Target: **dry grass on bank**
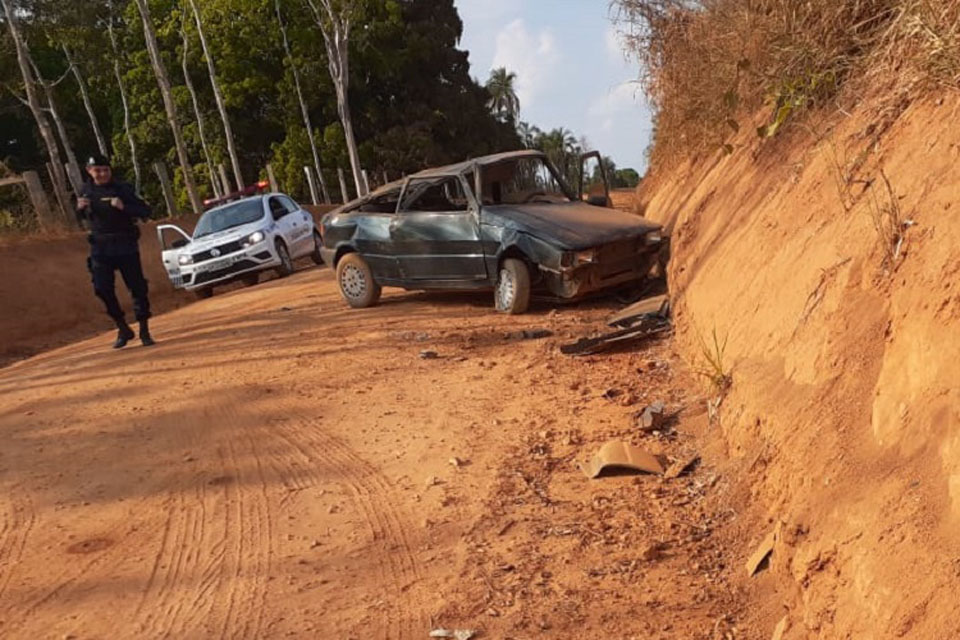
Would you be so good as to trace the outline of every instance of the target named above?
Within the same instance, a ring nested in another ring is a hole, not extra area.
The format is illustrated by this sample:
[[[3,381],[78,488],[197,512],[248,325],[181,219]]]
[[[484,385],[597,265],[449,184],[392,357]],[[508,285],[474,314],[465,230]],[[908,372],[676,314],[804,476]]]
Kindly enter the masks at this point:
[[[630,48],[642,63],[644,85],[657,113],[651,162],[660,164],[704,150],[731,149],[727,142],[747,121],[742,114],[752,114],[765,105],[771,110],[768,122],[757,133],[762,137],[771,136],[799,113],[856,97],[865,87],[884,87],[888,100],[901,100],[936,85],[960,87],[960,0],[661,0],[612,0],[611,7]]]

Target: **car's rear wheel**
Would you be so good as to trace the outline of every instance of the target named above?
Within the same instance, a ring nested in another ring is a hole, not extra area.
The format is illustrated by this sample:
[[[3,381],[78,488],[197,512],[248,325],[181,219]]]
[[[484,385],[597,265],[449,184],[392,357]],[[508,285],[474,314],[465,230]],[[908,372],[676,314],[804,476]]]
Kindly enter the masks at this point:
[[[197,299],[207,299],[213,296],[213,287],[203,287],[205,288],[196,289],[194,292]]]
[[[312,261],[317,265],[323,265],[323,260],[320,251],[322,244],[322,239],[319,232],[315,229],[313,233],[314,243],[314,247],[312,252],[310,256]]]
[[[286,277],[293,273],[293,263],[288,249],[285,243],[278,238],[275,242],[276,253],[280,260],[280,265],[276,266],[276,271],[279,277]]]
[[[259,281],[259,272],[255,272],[250,274],[244,275],[240,280],[247,286],[255,286]]]
[[[495,304],[498,311],[510,314],[522,314],[529,308],[531,286],[529,269],[523,261],[515,258],[507,258],[502,263],[499,271],[495,294]]]
[[[368,264],[359,254],[351,253],[343,257],[337,264],[337,280],[342,297],[353,308],[363,308],[373,306],[378,302],[381,294],[381,287],[375,280]]]

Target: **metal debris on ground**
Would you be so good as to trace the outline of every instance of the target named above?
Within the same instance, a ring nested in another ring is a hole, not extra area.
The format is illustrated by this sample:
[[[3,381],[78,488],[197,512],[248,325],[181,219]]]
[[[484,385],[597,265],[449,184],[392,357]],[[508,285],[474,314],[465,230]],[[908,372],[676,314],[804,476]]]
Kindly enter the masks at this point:
[[[746,564],[747,574],[751,577],[769,565],[769,558],[773,552],[775,543],[779,535],[780,526],[778,522],[776,527],[762,540],[755,552],[751,555]]]
[[[640,430],[648,433],[653,431],[660,430],[665,420],[665,406],[662,401],[658,401],[642,409],[637,418],[637,425]]]
[[[634,324],[627,328],[612,332],[594,338],[582,338],[575,343],[562,345],[560,349],[562,353],[569,355],[580,356],[596,354],[631,341],[648,338],[668,332],[671,328],[671,324],[668,318],[655,314],[648,314],[643,316]]]
[[[690,471],[700,460],[699,454],[694,454],[694,455],[676,460],[665,472],[664,477],[668,479],[674,479]]]
[[[660,295],[641,300],[626,307],[609,318],[607,324],[612,327],[627,328],[638,322],[644,316],[652,314],[658,315],[665,318],[669,316],[669,300],[667,295]]]
[[[597,453],[588,463],[580,465],[581,470],[590,478],[596,478],[604,471],[610,469],[626,469],[659,475],[664,473],[663,463],[658,457],[630,444],[619,441],[610,441],[603,445]]]
[[[439,356],[436,351],[424,350],[419,352],[419,358],[424,360],[431,359],[437,359]]]
[[[470,640],[478,635],[478,630],[449,630],[440,628],[442,629],[433,629],[429,634],[429,637],[434,638],[452,638],[455,640]]]

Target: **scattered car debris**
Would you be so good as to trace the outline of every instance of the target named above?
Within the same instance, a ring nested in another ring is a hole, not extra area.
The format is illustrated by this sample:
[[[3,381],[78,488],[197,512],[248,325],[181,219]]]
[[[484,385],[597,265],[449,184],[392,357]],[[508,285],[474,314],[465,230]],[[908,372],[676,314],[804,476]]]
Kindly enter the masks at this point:
[[[648,433],[661,429],[665,421],[665,404],[661,401],[657,401],[643,409],[637,416],[637,425],[641,431]]]
[[[608,400],[614,400],[622,395],[623,391],[619,389],[615,388],[610,388],[603,393],[601,397]]]
[[[563,354],[579,356],[596,354],[626,342],[652,337],[667,332],[672,328],[669,320],[657,314],[648,314],[641,317],[637,323],[627,328],[612,332],[594,338],[582,338],[575,343],[560,346]]]
[[[746,566],[748,576],[753,576],[761,570],[765,568],[769,565],[769,558],[773,551],[775,543],[779,535],[779,523],[763,540],[755,551],[748,560]]]
[[[581,464],[580,468],[588,478],[596,478],[604,471],[608,469],[628,469],[658,475],[663,475],[664,471],[663,463],[658,457],[630,444],[619,441],[610,441],[603,445],[591,461],[585,464]]]
[[[660,295],[641,300],[626,307],[609,318],[607,324],[612,327],[627,328],[638,322],[641,317],[650,314],[655,314],[664,317],[668,317],[669,309],[669,300],[667,295]]]
[[[477,636],[478,630],[449,630],[440,628],[432,630],[429,634],[429,637],[434,638],[452,638],[455,640],[470,640]]]
[[[695,454],[692,456],[676,460],[664,473],[664,477],[668,479],[673,479],[685,474],[693,468],[700,460],[699,454]]]
[[[783,640],[784,635],[788,628],[788,616],[785,615],[778,623],[775,628],[772,636],[771,640]]]
[[[428,360],[431,359],[437,359],[439,356],[436,351],[428,350],[420,351],[419,356],[420,359]]]
[[[533,340],[546,338],[554,335],[552,331],[545,329],[528,329],[520,331],[505,334],[505,338],[508,340]]]

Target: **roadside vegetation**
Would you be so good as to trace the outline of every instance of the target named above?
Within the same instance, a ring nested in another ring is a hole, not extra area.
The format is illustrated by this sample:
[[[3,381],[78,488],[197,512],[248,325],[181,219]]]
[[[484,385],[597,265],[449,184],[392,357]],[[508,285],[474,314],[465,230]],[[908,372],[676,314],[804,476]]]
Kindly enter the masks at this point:
[[[769,114],[756,133],[761,138],[769,138],[815,109],[839,109],[858,100],[871,88],[892,109],[902,110],[910,99],[934,85],[960,86],[960,2],[951,0],[700,0],[612,0],[611,9],[620,26],[630,51],[641,62],[642,82],[655,110],[654,142],[649,152],[654,167],[709,151],[735,152],[731,139],[764,107]]]

